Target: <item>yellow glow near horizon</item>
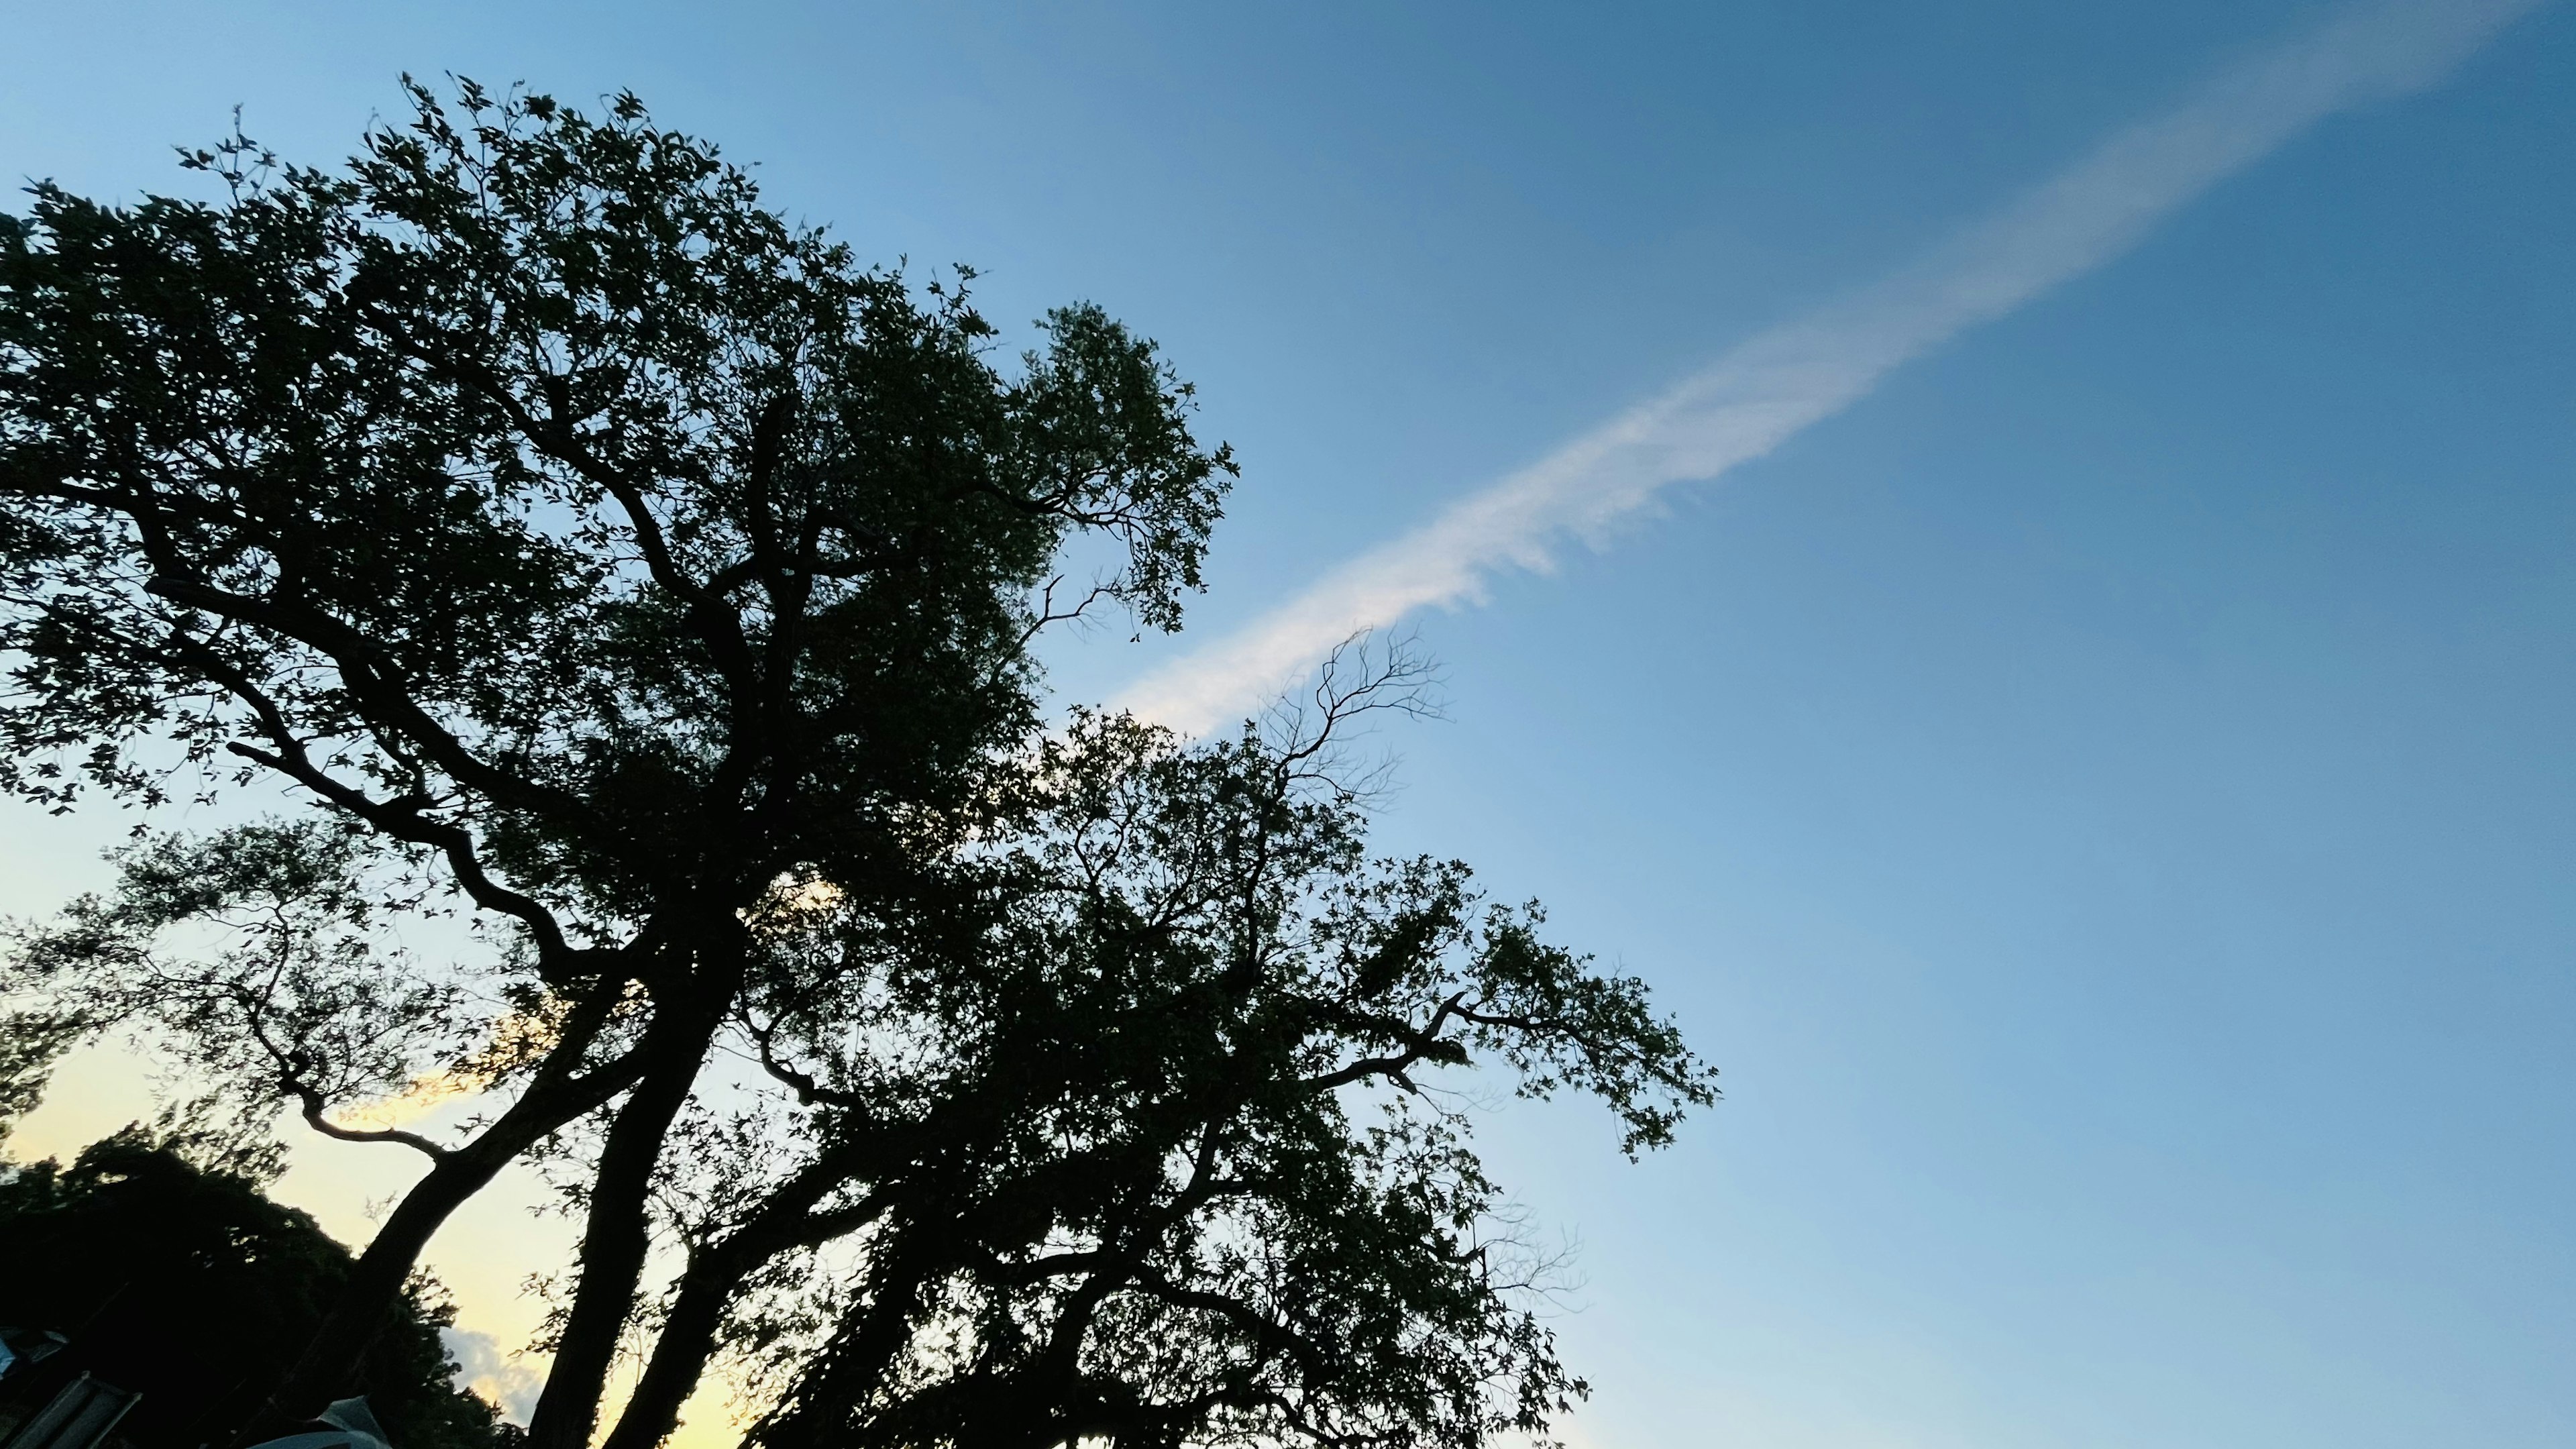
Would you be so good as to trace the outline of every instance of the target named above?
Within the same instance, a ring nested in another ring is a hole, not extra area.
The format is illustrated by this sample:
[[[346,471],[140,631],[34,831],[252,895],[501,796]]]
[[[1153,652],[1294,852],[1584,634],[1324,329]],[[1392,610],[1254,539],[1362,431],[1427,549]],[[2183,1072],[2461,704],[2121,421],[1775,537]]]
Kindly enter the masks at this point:
[[[532,1275],[566,1272],[573,1263],[578,1228],[552,1211],[556,1197],[531,1171],[513,1167],[457,1212],[430,1245],[423,1264],[454,1297],[457,1329],[487,1337],[510,1363],[541,1377],[546,1359],[514,1351],[531,1340],[543,1317],[544,1307],[527,1289]],[[324,1231],[344,1244],[361,1245],[370,1239],[382,1214],[426,1169],[418,1154],[400,1145],[338,1143],[289,1124],[289,1168],[270,1189],[273,1198],[311,1214]],[[7,1142],[8,1156],[19,1161],[73,1158],[82,1148],[132,1122],[149,1121],[158,1109],[148,1081],[129,1052],[105,1045],[76,1053],[63,1063],[42,1106],[17,1124]],[[732,1449],[742,1434],[732,1387],[712,1376],[684,1406],[682,1425],[667,1442],[671,1449]],[[339,1115],[348,1126],[388,1126],[418,1122],[460,1105],[471,1088],[432,1079],[381,1103]],[[468,1384],[497,1402],[506,1386],[487,1373]],[[608,1419],[631,1386],[631,1365],[612,1385]]]

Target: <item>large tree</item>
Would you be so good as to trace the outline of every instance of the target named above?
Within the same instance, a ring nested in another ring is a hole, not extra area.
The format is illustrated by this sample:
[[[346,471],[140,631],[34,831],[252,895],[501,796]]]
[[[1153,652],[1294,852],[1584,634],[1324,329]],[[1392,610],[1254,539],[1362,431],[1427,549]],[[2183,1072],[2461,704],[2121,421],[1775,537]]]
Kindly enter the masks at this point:
[[[297,1411],[342,1379],[434,1229],[511,1159],[588,1113],[611,1113],[589,1189],[578,1296],[557,1347],[557,1379],[582,1384],[605,1371],[646,1255],[645,1202],[662,1145],[745,981],[744,912],[790,869],[869,901],[910,899],[913,865],[973,828],[986,773],[1022,748],[1034,723],[1030,635],[1095,598],[1125,602],[1149,625],[1174,625],[1232,465],[1190,437],[1186,393],[1145,344],[1087,306],[1054,312],[1016,372],[995,367],[988,326],[954,285],[918,289],[762,207],[751,182],[702,143],[655,127],[630,97],[596,120],[535,96],[497,101],[466,84],[455,112],[418,86],[411,125],[374,131],[344,173],[282,168],[241,138],[185,159],[231,187],[221,204],[158,197],[116,209],[37,185],[30,213],[0,232],[0,646],[16,657],[0,722],[0,783],[59,807],[97,790],[158,804],[176,762],[275,777],[324,806],[375,865],[426,871],[517,933],[498,981],[523,1027],[484,1063],[509,1106],[457,1142],[333,1126],[332,1100],[393,1085],[377,1067],[433,1065],[452,1021],[368,1021],[368,1056],[273,1036],[261,1071],[323,1132],[407,1144],[433,1165],[391,1213],[284,1399]],[[1114,539],[1125,555],[1061,608],[1051,571],[1075,534]],[[562,1449],[588,1437],[585,1396],[541,1407],[536,1438]],[[405,999],[457,994],[435,979]]]
[[[427,1157],[274,1402],[273,1418],[340,1392],[437,1225],[514,1159],[556,1173],[584,1224],[530,1437],[550,1449],[591,1439],[618,1344],[640,1331],[651,1348],[610,1444],[651,1449],[715,1355],[731,1352],[772,1407],[754,1432],[767,1445],[1051,1445],[1094,1434],[1141,1446],[1259,1439],[1462,1446],[1544,1423],[1575,1392],[1529,1299],[1539,1284],[1464,1136],[1460,1071],[1601,1095],[1634,1149],[1661,1144],[1708,1079],[1641,990],[1537,939],[1535,912],[1486,909],[1454,863],[1370,861],[1357,794],[1330,764],[1353,717],[1406,697],[1407,665],[1341,674],[1283,728],[1195,748],[1118,717],[1041,733],[1030,639],[1104,600],[1174,627],[1232,464],[1190,437],[1187,387],[1096,309],[1060,310],[1012,371],[956,285],[916,287],[767,212],[742,174],[621,98],[605,119],[465,86],[455,112],[416,87],[410,127],[376,132],[343,174],[278,168],[243,140],[189,156],[230,199],[105,208],[45,187],[0,243],[0,637],[15,659],[0,722],[9,785],[56,807],[274,778],[313,803],[305,817],[136,843],[114,889],[19,942],[20,1058],[118,1029],[172,1042],[222,1103]],[[483,1113],[443,1137],[354,1121],[347,1108],[425,1082],[482,1094]],[[491,950],[424,951],[420,916],[491,922]],[[1066,590],[1069,551],[1103,571]]]

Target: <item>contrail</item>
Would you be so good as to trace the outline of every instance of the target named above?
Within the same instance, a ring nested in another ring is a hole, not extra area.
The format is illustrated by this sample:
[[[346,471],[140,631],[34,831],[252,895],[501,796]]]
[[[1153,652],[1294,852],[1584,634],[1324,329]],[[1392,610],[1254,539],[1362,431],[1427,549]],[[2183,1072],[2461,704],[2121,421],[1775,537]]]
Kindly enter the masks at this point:
[[[1119,703],[1140,715],[1195,734],[1260,703],[1342,641],[1426,607],[1480,600],[1487,575],[1507,564],[1544,572],[1567,538],[1603,543],[1606,527],[1678,482],[1712,479],[1860,400],[1892,369],[2120,254],[2165,215],[2332,113],[2428,87],[2541,0],[2399,0],[2357,11],[2222,73],[2177,108],[2120,132],[2075,165],[1875,286],[1741,344],[1704,371],[1448,509],[1423,526],[1348,562],[1266,616],[1138,681]]]

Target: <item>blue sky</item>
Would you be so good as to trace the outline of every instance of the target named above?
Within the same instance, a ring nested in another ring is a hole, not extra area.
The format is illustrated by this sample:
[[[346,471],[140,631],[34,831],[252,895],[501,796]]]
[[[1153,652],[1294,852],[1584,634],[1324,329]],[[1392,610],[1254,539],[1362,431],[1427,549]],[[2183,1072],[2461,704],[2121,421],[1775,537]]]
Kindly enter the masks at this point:
[[[1659,1160],[1623,1167],[1604,1124],[1576,1108],[1509,1110],[1489,1133],[1504,1179],[1580,1241],[1587,1285],[1559,1329],[1598,1392],[1574,1429],[1595,1447],[2538,1446],[2576,1442],[2576,758],[2568,744],[2576,631],[2576,10],[2514,19],[2434,83],[2324,117],[2160,216],[2135,246],[1912,359],[1861,398],[1707,484],[1677,483],[1537,572],[1491,571],[1479,603],[1413,619],[1448,669],[1449,721],[1390,732],[1406,782],[1382,828],[1389,846],[1467,855],[1504,896],[1543,895],[1560,936],[1652,980],[1726,1072],[1729,1099]],[[878,256],[975,263],[997,321],[1090,297],[1163,341],[1247,471],[1186,639],[1134,647],[1113,631],[1058,654],[1067,698],[1112,698],[1769,332],[1865,294],[2120,135],[2355,12],[2345,4],[1805,4],[1718,7],[574,6],[64,6],[16,17],[0,69],[0,171],[120,196],[176,183],[166,147],[216,135],[238,101],[250,131],[299,159],[337,158],[405,69],[527,81],[569,99],[623,86],[760,169],[775,201]],[[100,831],[11,816],[5,910],[41,910]],[[292,1177],[354,1232],[363,1183],[317,1165]],[[73,1078],[112,1117],[109,1069]]]

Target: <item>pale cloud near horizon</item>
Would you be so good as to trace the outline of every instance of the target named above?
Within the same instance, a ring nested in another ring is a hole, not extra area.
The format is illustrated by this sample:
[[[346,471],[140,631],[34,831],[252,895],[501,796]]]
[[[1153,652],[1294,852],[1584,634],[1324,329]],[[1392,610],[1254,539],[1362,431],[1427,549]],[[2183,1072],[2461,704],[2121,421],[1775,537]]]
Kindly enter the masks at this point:
[[[525,1357],[505,1350],[493,1334],[451,1326],[441,1329],[442,1342],[456,1366],[453,1380],[497,1406],[508,1421],[523,1426],[528,1423],[543,1385],[543,1375]]]
[[[1608,529],[1674,484],[1713,479],[1855,403],[1892,369],[2120,254],[2172,211],[2331,114],[2430,86],[2540,0],[2394,0],[2351,12],[2223,71],[2175,108],[2121,131],[2073,165],[1875,286],[1740,344],[1703,371],[1449,508],[1417,529],[1351,560],[1254,622],[1154,672],[1126,690],[1118,705],[1191,734],[1252,710],[1345,640],[1427,608],[1481,602],[1489,576],[1507,566],[1544,572],[1567,541],[1604,545]]]

